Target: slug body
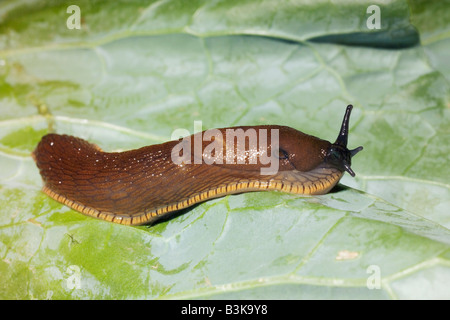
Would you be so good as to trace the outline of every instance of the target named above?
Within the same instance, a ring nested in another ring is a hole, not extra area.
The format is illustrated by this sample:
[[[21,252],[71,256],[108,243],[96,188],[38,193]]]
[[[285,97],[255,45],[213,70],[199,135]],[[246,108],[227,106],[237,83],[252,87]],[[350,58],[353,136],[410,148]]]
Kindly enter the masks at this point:
[[[44,182],[43,191],[52,198],[84,214],[122,224],[138,225],[152,222],[165,214],[185,208],[206,200],[230,194],[254,191],[273,190],[301,194],[324,194],[331,190],[338,182],[346,171],[355,176],[350,167],[352,158],[363,147],[347,150],[348,123],[352,105],[347,108],[338,138],[334,144],[285,126],[258,126],[215,129],[206,137],[207,131],[182,139],[123,152],[104,152],[97,146],[79,138],[67,135],[49,134],[43,137],[32,155],[39,169]],[[231,146],[227,137],[237,132],[247,134],[245,148],[237,142]],[[252,136],[256,145],[264,148],[254,147],[250,142],[249,132],[260,133]],[[269,163],[276,169],[263,173],[261,168],[269,168]],[[189,154],[184,150],[195,150]]]

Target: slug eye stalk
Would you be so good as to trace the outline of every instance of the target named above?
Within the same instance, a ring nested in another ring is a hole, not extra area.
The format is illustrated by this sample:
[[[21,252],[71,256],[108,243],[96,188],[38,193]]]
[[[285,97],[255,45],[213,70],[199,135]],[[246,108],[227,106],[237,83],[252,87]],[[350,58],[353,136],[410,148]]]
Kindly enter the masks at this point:
[[[354,171],[351,168],[351,158],[364,148],[360,146],[350,151],[347,147],[348,141],[349,123],[351,112],[353,108],[353,105],[348,105],[344,116],[339,134],[334,144],[332,144],[328,151],[326,156],[325,161],[331,164],[344,171],[347,171],[353,178],[355,175]]]

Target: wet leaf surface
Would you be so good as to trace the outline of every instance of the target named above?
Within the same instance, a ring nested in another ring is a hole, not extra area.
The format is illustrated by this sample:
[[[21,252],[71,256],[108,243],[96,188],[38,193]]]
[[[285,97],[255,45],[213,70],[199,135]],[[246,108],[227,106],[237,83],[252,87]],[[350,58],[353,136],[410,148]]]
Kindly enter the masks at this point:
[[[70,31],[66,26],[68,3],[7,1],[0,4],[0,154],[0,297],[11,299],[67,299],[138,298],[153,299],[226,298],[285,299],[364,298],[371,299],[450,298],[446,283],[450,276],[449,159],[449,71],[446,57],[450,43],[445,10],[436,5],[424,7],[422,1],[392,1],[382,8],[382,31],[367,30],[367,2],[356,1],[340,6],[326,2],[224,1],[160,1],[147,4],[136,2],[80,1],[82,29]],[[303,197],[276,192],[239,194],[209,201],[153,226],[129,227],[92,219],[65,207],[41,193],[42,180],[30,154],[42,136],[50,129],[84,138],[109,151],[125,150],[169,140],[174,129],[183,128],[193,132],[194,120],[202,120],[203,129],[238,125],[283,124],[330,141],[335,140],[346,104],[353,104],[349,147],[365,146],[352,165],[357,177],[344,176],[340,186],[325,196]],[[428,24],[430,14],[437,18]],[[402,48],[391,48],[400,41]]]

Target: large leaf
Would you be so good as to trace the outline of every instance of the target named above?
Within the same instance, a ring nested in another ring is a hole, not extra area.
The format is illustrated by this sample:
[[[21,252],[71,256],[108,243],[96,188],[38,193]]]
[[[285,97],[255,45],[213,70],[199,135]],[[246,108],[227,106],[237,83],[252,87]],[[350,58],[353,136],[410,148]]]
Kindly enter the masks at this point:
[[[381,6],[382,30],[369,30],[366,24],[370,2],[346,1],[342,6],[326,1],[284,1],[168,1],[156,2],[80,1],[82,30],[66,28],[68,2],[38,1],[31,7],[28,1],[7,1],[0,4],[0,87],[0,187],[0,297],[21,299],[72,298],[278,298],[450,298],[446,284],[450,277],[449,159],[450,137],[447,54],[450,42],[445,14],[437,4],[426,9],[421,2],[392,1]],[[202,120],[203,129],[235,125],[284,124],[331,141],[336,137],[346,104],[353,103],[349,147],[363,145],[365,149],[353,159],[356,179],[345,176],[340,186],[325,196],[301,197],[278,192],[241,194],[213,200],[186,210],[175,218],[152,226],[128,227],[86,217],[48,198],[40,190],[43,183],[29,153],[48,130],[80,136],[108,150],[124,150],[169,140],[174,129],[185,128],[192,132],[194,120]],[[430,25],[425,22],[430,15],[437,17]],[[409,11],[418,31],[409,22]]]

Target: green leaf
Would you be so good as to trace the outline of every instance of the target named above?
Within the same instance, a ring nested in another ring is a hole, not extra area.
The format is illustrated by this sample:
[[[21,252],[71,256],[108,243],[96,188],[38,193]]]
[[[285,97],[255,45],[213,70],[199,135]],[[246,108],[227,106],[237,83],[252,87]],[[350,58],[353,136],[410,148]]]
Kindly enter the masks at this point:
[[[81,12],[81,30],[66,27],[68,1],[37,1],[33,4],[5,0],[0,6],[0,266],[0,298],[7,299],[241,299],[325,299],[360,298],[375,299],[450,298],[446,284],[450,278],[449,157],[450,140],[448,51],[450,42],[445,10],[436,4],[429,7],[418,1],[393,1],[381,5],[381,30],[367,29],[369,1],[315,2],[298,0],[289,2],[269,1],[78,1]],[[185,128],[193,132],[194,120],[201,120],[203,129],[238,125],[283,124],[330,141],[335,140],[346,105],[353,104],[349,147],[365,146],[352,162],[356,178],[345,175],[340,185],[327,195],[304,197],[276,192],[257,192],[224,197],[200,204],[154,226],[128,227],[86,217],[47,197],[40,191],[42,180],[30,154],[42,136],[49,130],[79,136],[109,151],[126,150],[169,140],[174,129]]]

